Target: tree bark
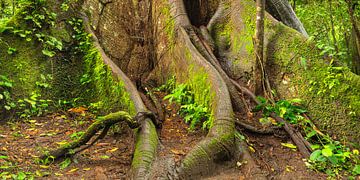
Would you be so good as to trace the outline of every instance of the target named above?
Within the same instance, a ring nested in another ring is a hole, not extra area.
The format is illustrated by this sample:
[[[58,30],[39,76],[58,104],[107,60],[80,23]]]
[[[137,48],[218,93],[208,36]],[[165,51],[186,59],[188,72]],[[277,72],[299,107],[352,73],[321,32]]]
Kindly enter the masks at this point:
[[[265,89],[263,81],[265,77],[264,76],[264,66],[263,68],[264,62],[264,24],[265,4],[265,0],[256,0],[256,19],[255,40],[254,38],[255,43],[254,47],[255,49],[256,63],[255,72],[254,77],[255,75],[255,95],[259,95],[263,93]]]
[[[267,0],[266,3],[267,11],[274,17],[278,20],[282,22],[286,25],[296,30],[302,34],[306,37],[308,37],[308,35],[300,20],[297,17],[294,11],[288,1],[289,0]]]

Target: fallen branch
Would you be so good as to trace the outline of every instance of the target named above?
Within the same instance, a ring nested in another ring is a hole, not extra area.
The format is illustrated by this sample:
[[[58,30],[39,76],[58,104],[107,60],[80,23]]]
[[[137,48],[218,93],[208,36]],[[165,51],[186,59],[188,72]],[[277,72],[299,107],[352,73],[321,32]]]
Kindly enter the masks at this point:
[[[55,160],[61,157],[65,156],[72,155],[86,149],[95,143],[95,142],[104,137],[111,126],[117,123],[124,121],[128,124],[129,127],[133,129],[139,127],[140,125],[139,120],[141,120],[138,115],[134,118],[132,118],[129,114],[129,113],[122,111],[118,111],[120,112],[111,113],[103,117],[99,117],[86,131],[79,139],[72,142],[64,145],[60,147],[57,149],[53,150],[46,154],[41,157],[41,159],[44,159],[48,157],[52,157]],[[103,132],[89,145],[84,148],[77,150],[76,149],[86,144],[99,130],[103,129]]]
[[[284,124],[284,128],[286,132],[290,135],[291,138],[298,148],[299,152],[303,155],[304,158],[309,158],[311,153],[311,149],[308,149],[307,144],[308,143],[301,134],[302,133],[299,133],[287,122],[283,119],[278,116],[274,113],[271,113],[270,116],[276,120],[278,122]]]

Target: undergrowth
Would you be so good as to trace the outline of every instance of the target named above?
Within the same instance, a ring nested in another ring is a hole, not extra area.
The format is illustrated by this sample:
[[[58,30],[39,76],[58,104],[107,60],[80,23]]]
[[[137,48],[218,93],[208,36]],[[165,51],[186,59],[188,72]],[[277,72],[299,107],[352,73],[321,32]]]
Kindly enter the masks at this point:
[[[277,101],[274,105],[270,104],[265,98],[259,97],[261,104],[256,107],[253,111],[258,111],[262,110],[264,118],[259,119],[261,123],[272,123],[276,125],[282,126],[282,124],[278,124],[275,120],[270,117],[270,113],[275,113],[289,123],[300,128],[305,135],[305,139],[311,143],[312,152],[310,157],[306,162],[307,167],[314,170],[324,172],[330,176],[339,178],[345,176],[350,179],[354,179],[354,176],[360,175],[360,162],[359,151],[356,149],[351,149],[345,141],[341,142],[333,139],[328,135],[321,132],[310,119],[306,118],[305,113],[308,111],[300,105],[301,101],[300,99],[284,100]]]
[[[188,83],[184,84],[177,84],[174,76],[164,85],[157,89],[160,90],[164,90],[170,92],[164,99],[168,99],[170,103],[175,102],[181,105],[180,109],[180,113],[184,118],[185,122],[189,124],[189,130],[195,130],[199,124],[203,129],[208,129],[212,126],[212,121],[211,110],[209,106],[210,102],[210,98],[207,99],[203,101],[196,101],[196,96],[194,92],[194,88]]]

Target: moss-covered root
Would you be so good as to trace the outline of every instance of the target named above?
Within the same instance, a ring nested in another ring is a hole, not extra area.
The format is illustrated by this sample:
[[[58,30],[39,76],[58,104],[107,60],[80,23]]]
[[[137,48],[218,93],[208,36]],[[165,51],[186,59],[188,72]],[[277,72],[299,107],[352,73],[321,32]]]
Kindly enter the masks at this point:
[[[138,131],[136,139],[136,143],[134,155],[132,163],[132,168],[131,173],[132,179],[147,179],[151,166],[152,163],[154,159],[155,152],[157,148],[158,143],[158,139],[156,130],[155,126],[152,122],[151,120],[147,119],[142,123],[141,127]]]
[[[216,167],[216,165],[227,160],[229,160],[233,157],[234,149],[234,134],[230,132],[221,136],[212,137],[208,137],[203,140],[194,147],[191,152],[188,153],[182,162],[180,168],[179,166],[178,173],[179,179],[192,179],[196,177],[205,177],[209,175]]]
[[[56,159],[60,158],[61,157],[66,156],[71,154],[71,152],[75,152],[75,149],[80,147],[86,144],[96,133],[102,129],[104,129],[104,130],[113,125],[119,122],[125,121],[131,128],[135,128],[139,127],[139,123],[132,118],[128,113],[123,111],[120,111],[115,113],[111,113],[103,117],[98,118],[86,131],[79,139],[70,143],[66,144],[62,146],[57,149],[53,150],[46,154],[41,157],[41,159],[46,159],[44,158],[50,157]]]

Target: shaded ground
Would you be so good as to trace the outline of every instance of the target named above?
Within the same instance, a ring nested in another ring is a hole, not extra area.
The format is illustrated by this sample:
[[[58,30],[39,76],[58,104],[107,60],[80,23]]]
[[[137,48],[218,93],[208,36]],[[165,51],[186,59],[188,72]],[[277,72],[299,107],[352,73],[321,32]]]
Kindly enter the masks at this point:
[[[47,166],[42,162],[37,162],[37,157],[47,149],[57,147],[64,140],[69,141],[76,136],[76,132],[85,130],[94,120],[94,116],[80,108],[65,112],[59,113],[22,122],[8,123],[0,126],[0,161],[0,174],[6,172],[14,174],[21,172],[30,172],[36,177],[42,176],[42,179],[128,179],[127,174],[130,169],[134,143],[133,133],[124,125],[120,125],[112,129],[111,133],[95,145],[77,155],[72,158],[72,163],[67,167],[61,168],[60,162],[54,162]],[[290,139],[287,135],[278,137],[274,136],[253,134],[244,131],[252,155],[260,167],[267,175],[268,179],[326,179],[326,175],[311,171],[306,168],[301,156],[298,152],[280,145],[283,143],[291,143]],[[169,158],[174,159],[176,163],[180,161],[190,149],[206,135],[206,132],[199,130],[191,132],[179,114],[179,105],[171,104],[167,101],[161,100],[161,104],[166,112],[166,117],[159,134],[161,144],[159,150],[159,158]],[[245,162],[231,161],[233,162],[227,162],[220,166],[214,176],[206,179],[248,179],[252,176]],[[162,99],[165,94],[155,92],[155,95]],[[166,165],[159,164],[159,168]]]
[[[75,132],[84,131],[94,120],[93,115],[88,113],[81,115],[81,113],[59,113],[39,118],[35,118],[26,122],[15,122],[0,126],[0,155],[8,157],[4,159],[0,159],[0,173],[8,172],[15,174],[19,172],[30,172],[36,177],[42,176],[45,179],[106,179],[107,176],[110,179],[125,179],[126,174],[129,170],[131,163],[133,148],[133,140],[132,133],[128,130],[119,131],[121,128],[117,127],[113,129],[111,135],[106,137],[94,146],[74,156],[71,163],[68,167],[61,169],[60,161],[51,163],[50,165],[46,165],[37,159],[47,148],[54,148],[60,145],[64,140],[71,141],[71,135],[74,139]]]

